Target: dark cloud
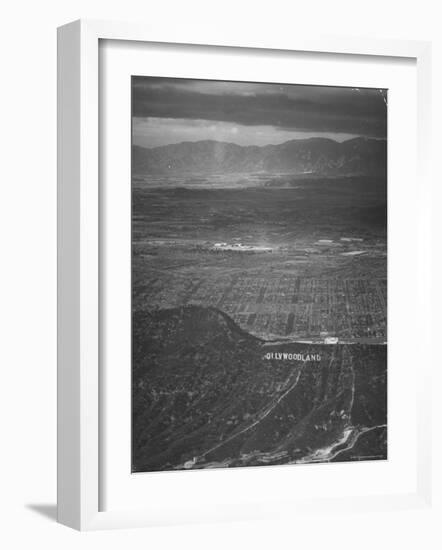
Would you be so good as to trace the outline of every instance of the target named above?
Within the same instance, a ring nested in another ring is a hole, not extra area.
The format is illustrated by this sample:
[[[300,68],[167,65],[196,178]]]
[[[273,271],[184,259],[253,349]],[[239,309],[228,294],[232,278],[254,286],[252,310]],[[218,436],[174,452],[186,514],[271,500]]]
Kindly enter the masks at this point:
[[[148,77],[133,77],[133,117],[174,118],[228,122],[249,126],[273,126],[277,128],[319,133],[328,132],[344,133],[376,137],[386,137],[387,114],[386,99],[386,90],[335,87],[226,82]]]

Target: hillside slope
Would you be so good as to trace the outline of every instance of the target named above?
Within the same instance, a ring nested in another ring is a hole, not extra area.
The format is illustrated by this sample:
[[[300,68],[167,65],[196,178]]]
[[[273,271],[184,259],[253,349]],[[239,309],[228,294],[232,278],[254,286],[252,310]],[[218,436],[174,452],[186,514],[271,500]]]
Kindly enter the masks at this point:
[[[290,343],[269,345],[243,331],[225,314],[213,308],[188,306],[151,313],[135,312],[133,323],[133,471],[141,471],[304,462],[317,462],[337,460],[386,459],[386,345],[317,345]],[[303,355],[303,360],[280,360],[266,356],[269,351]],[[318,360],[305,360],[313,354]]]

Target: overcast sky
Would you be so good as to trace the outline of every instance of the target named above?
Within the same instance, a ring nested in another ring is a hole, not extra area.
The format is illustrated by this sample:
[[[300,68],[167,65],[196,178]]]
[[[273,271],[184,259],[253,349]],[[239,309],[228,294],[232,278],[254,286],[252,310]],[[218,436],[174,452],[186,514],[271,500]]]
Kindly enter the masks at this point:
[[[133,143],[146,147],[153,147],[186,141],[194,141],[211,139],[236,143],[242,145],[258,145],[277,144],[292,139],[320,136],[342,141],[357,136],[385,138],[387,122],[387,90],[316,86],[269,84],[177,79],[153,77],[132,77]]]

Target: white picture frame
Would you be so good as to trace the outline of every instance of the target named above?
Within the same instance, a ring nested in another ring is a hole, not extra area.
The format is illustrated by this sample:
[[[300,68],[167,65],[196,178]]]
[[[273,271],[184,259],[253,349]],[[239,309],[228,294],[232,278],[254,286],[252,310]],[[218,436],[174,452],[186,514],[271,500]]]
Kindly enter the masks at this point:
[[[159,43],[268,50],[407,58],[415,60],[417,69],[417,152],[419,183],[416,187],[416,223],[419,229],[419,310],[422,333],[420,374],[416,388],[417,408],[417,490],[407,494],[397,493],[338,498],[332,507],[343,511],[357,508],[362,511],[427,506],[431,499],[430,386],[431,348],[429,344],[431,299],[430,229],[431,185],[429,170],[430,128],[430,86],[431,46],[428,42],[377,40],[349,37],[325,37],[281,36],[270,43],[263,36],[254,36],[252,31],[242,36],[235,36],[222,28],[217,36],[202,29],[191,37],[186,30],[168,32],[156,24],[151,26],[115,22],[75,21],[58,29],[58,426],[58,522],[80,530],[146,526],[200,521],[266,517],[330,509],[330,500],[318,498],[297,502],[283,501],[280,506],[262,501],[242,512],[233,506],[231,514],[204,503],[192,508],[192,513],[168,513],[166,508],[153,513],[152,509],[136,508],[102,511],[100,503],[101,464],[100,459],[100,370],[100,237],[99,112],[99,40]]]

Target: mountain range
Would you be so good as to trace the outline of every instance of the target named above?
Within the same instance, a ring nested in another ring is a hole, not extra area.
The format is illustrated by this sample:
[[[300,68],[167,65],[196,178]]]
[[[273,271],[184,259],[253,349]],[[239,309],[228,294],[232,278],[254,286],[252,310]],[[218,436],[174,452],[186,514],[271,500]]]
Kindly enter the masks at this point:
[[[152,148],[132,146],[132,174],[137,175],[157,175],[247,173],[277,173],[314,174],[327,176],[354,175],[381,176],[386,174],[387,156],[387,144],[386,140],[359,137],[340,142],[325,138],[315,138],[292,140],[277,145],[255,146],[243,146],[232,143],[211,140],[173,144]]]

